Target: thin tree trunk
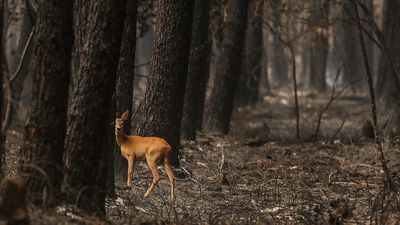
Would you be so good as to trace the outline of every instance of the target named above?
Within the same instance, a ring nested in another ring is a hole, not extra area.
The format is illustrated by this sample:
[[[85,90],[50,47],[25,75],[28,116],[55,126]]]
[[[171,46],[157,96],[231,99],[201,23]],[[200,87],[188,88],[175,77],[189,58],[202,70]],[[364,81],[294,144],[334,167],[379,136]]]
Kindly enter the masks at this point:
[[[137,4],[137,0],[127,0],[126,15],[124,25],[124,31],[121,46],[119,63],[116,81],[115,97],[116,99],[116,117],[120,117],[125,110],[133,110],[132,106],[133,100],[133,84],[134,80],[135,58],[136,32]],[[127,178],[127,160],[123,158],[117,145],[115,145],[114,158],[115,156],[114,164],[116,180],[120,182]],[[125,121],[124,132],[126,134],[131,134],[131,116]]]
[[[390,190],[394,190],[394,186],[388,166],[383,151],[382,143],[377,130],[378,129],[377,114],[376,103],[375,98],[374,87],[372,78],[372,74],[370,68],[369,59],[363,35],[362,28],[359,11],[358,10],[358,5],[357,0],[351,0],[356,13],[356,19],[361,48],[364,61],[365,69],[367,74],[367,78],[370,98],[371,108],[372,114],[371,112],[373,122],[374,130],[375,142],[379,156],[379,158],[382,164],[382,169],[386,177],[386,181],[390,189]]]
[[[239,70],[241,61],[241,56],[247,19],[248,1],[244,1],[228,0],[224,13],[223,30],[223,36],[221,44],[220,54],[218,55],[214,85],[211,94],[205,120],[205,130],[209,132],[216,132],[226,134],[229,132],[229,125],[232,113],[235,90],[239,74]]]
[[[263,3],[255,0],[250,0],[248,12],[248,17],[247,26],[244,45],[243,49],[242,60],[239,78],[239,82],[237,83],[236,96],[235,98],[236,102],[239,106],[243,106],[250,105],[256,103],[259,98],[259,92],[260,78],[262,70],[262,59],[263,45],[262,24],[263,24],[262,17]]]
[[[209,76],[210,57],[211,49],[211,44],[209,28],[209,16],[210,0],[195,0],[192,32],[191,49],[189,61],[188,74],[184,103],[182,125],[181,130],[183,138],[189,140],[195,140],[196,136],[196,130],[201,130],[202,126],[204,103],[206,86]]]
[[[110,124],[107,123],[109,116],[111,97],[115,84],[115,74],[117,70],[119,53],[125,15],[126,1],[100,0],[95,1],[75,0],[73,9],[74,13],[74,41],[72,63],[72,83],[68,111],[67,135],[65,143],[66,149],[66,169],[64,190],[70,200],[76,202],[78,207],[88,212],[101,214],[105,214],[105,175],[99,172],[103,167],[101,160],[105,152],[102,140],[106,139],[107,131]]]
[[[192,27],[193,10],[194,0],[159,0],[159,9],[157,14],[154,47],[150,67],[150,72],[144,98],[137,111],[136,128],[137,133],[141,135],[152,136],[159,136],[165,138],[173,149],[171,164],[176,167],[180,167],[178,158],[180,143],[180,133],[184,96],[187,77],[188,61],[190,50],[190,42]]]
[[[24,141],[24,151],[26,162],[23,166],[23,171],[29,174],[29,181],[28,192],[34,202],[38,203],[42,200],[48,200],[61,192],[60,189],[62,181],[63,165],[64,141],[66,129],[68,96],[68,88],[70,77],[71,45],[72,45],[72,3],[67,0],[49,0],[40,2],[35,29],[35,51],[33,57],[32,77],[33,77],[31,109],[26,122],[26,131]]]

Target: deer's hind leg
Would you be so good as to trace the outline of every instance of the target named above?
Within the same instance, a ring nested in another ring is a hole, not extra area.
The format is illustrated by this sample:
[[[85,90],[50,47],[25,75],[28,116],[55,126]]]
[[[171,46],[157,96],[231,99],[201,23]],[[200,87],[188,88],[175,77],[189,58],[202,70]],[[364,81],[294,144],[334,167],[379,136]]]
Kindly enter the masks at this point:
[[[169,179],[170,183],[170,191],[171,201],[174,201],[175,198],[174,193],[174,177],[173,172],[170,165],[169,161],[166,157],[163,161],[163,166],[166,173]]]

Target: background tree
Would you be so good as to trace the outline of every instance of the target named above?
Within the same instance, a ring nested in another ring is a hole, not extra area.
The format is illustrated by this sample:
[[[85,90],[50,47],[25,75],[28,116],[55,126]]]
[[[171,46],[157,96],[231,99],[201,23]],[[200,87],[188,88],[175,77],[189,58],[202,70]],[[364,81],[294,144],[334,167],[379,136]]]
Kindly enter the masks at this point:
[[[127,0],[126,13],[124,25],[124,31],[122,39],[118,69],[116,80],[115,98],[116,102],[116,117],[120,117],[125,110],[129,110],[132,111],[133,89],[135,62],[136,29],[137,7],[137,0]],[[114,158],[115,157],[114,163],[115,173],[117,180],[122,181],[126,179],[127,175],[127,161],[122,156],[119,149],[115,144]],[[130,134],[131,130],[131,115],[126,121],[123,132],[126,134]],[[112,137],[115,139],[113,134]],[[112,130],[114,132],[113,127]]]
[[[272,49],[271,68],[272,83],[279,86],[287,85],[289,80],[288,71],[288,61],[285,54],[284,50],[285,46],[275,33],[273,37]],[[280,34],[283,27],[281,23],[282,0],[273,0],[269,2],[272,13],[271,21],[272,27],[275,31],[275,32]]]
[[[29,192],[33,201],[40,201],[45,196],[41,195],[46,187],[47,197],[60,193],[60,189],[62,181],[64,144],[67,118],[68,91],[70,76],[70,68],[72,37],[72,5],[70,1],[66,0],[40,1],[35,30],[34,42],[36,47],[33,55],[32,76],[32,100],[31,109],[28,115],[26,126],[26,131],[24,141],[24,150],[26,162],[23,166],[24,171],[29,174]]]
[[[237,86],[235,99],[237,104],[242,106],[247,105],[253,104],[257,101],[259,96],[259,92],[260,78],[262,70],[263,54],[263,32],[262,34],[263,18],[262,16],[263,12],[263,1],[254,0],[250,0],[248,12],[247,16],[248,18],[244,44],[242,56],[242,60],[238,85]]]
[[[327,59],[329,46],[328,41],[328,20],[329,8],[330,0],[313,0],[312,5],[312,9],[310,19],[310,29],[312,30],[311,39],[310,54],[309,52],[310,59],[308,63],[310,75],[310,86],[316,89],[320,92],[325,91],[326,87],[326,77]]]
[[[400,68],[400,61],[399,57],[400,47],[400,35],[399,31],[400,27],[400,14],[398,13],[400,9],[400,2],[396,1],[385,1],[384,9],[383,32],[385,39],[387,47],[388,52],[382,54],[388,54],[386,57],[383,55],[380,60],[379,65],[379,73],[376,87],[378,96],[382,99],[388,109],[397,103],[400,97],[400,87],[398,74],[397,74]]]
[[[355,9],[350,1],[343,1],[343,18],[343,35],[341,35],[343,45],[342,46],[342,56],[344,68],[343,79],[343,83],[352,83],[353,81],[352,87],[353,91],[362,91],[366,90],[366,81],[361,79],[365,76],[365,71],[362,65],[362,58],[361,51],[359,43],[360,42],[355,25]]]
[[[183,138],[189,140],[195,140],[196,136],[196,130],[201,130],[206,87],[209,75],[209,71],[211,48],[211,44],[209,28],[209,16],[210,0],[196,0],[195,2],[193,20],[192,35],[190,56],[189,60],[188,75],[185,94],[182,124],[181,130]]]
[[[180,145],[180,131],[181,125],[183,104],[187,75],[188,61],[190,49],[190,42],[192,26],[193,10],[194,0],[160,0],[159,2],[156,21],[154,47],[150,67],[150,72],[144,98],[141,103],[136,113],[136,130],[138,134],[148,136],[158,136],[166,139],[173,149],[173,153],[171,163],[175,168],[179,166],[178,154]]]
[[[72,83],[68,111],[67,133],[65,142],[66,150],[66,166],[64,190],[70,200],[76,201],[78,207],[90,212],[105,214],[104,202],[105,198],[105,171],[100,168],[103,164],[100,159],[106,153],[101,140],[107,139],[108,122],[111,97],[115,84],[115,76],[118,64],[118,59],[125,16],[126,1],[99,0],[95,1],[75,0],[73,5],[74,17],[74,39],[72,57]]]
[[[207,112],[205,119],[205,130],[209,132],[219,132],[225,134],[229,133],[229,125],[233,108],[233,103],[241,61],[241,57],[247,18],[247,13],[249,2],[245,1],[228,0],[225,6],[224,13],[222,39],[220,45],[219,53],[217,61],[215,78],[209,101]]]

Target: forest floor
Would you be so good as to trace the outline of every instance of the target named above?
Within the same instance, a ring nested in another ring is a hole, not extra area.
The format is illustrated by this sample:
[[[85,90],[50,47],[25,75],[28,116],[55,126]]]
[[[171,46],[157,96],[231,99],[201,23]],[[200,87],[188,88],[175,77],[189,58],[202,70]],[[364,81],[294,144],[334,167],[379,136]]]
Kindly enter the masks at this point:
[[[226,136],[203,134],[194,142],[182,142],[181,163],[180,173],[186,173],[185,177],[176,180],[176,203],[169,203],[169,183],[164,172],[160,168],[162,179],[148,198],[142,197],[152,179],[151,174],[145,163],[139,163],[135,171],[134,186],[132,190],[117,187],[116,198],[107,198],[107,221],[102,221],[60,208],[42,211],[31,207],[32,221],[43,225],[45,220],[50,224],[226,224],[400,224],[400,194],[396,191],[389,192],[384,183],[385,178],[373,140],[364,137],[363,126],[370,117],[370,104],[367,96],[356,96],[352,93],[345,93],[334,101],[322,116],[319,134],[315,135],[319,113],[329,101],[330,94],[322,95],[299,92],[300,112],[300,140],[296,139],[296,117],[292,94],[288,91],[282,90],[267,96],[254,107],[237,110],[233,117],[231,134]],[[400,158],[398,138],[386,139],[384,145],[385,155],[394,180],[398,181],[400,169]],[[11,131],[7,142],[8,149],[15,152],[19,149],[21,135]],[[13,160],[8,159],[9,171],[13,166]]]

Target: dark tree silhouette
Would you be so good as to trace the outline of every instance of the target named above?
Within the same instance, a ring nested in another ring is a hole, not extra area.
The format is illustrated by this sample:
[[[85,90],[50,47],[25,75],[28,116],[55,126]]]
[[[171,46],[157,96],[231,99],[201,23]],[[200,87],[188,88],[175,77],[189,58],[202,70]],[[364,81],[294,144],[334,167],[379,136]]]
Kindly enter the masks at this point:
[[[122,39],[118,69],[116,81],[115,97],[116,99],[116,117],[120,117],[125,110],[129,110],[132,111],[133,89],[135,58],[136,32],[137,4],[137,0],[127,0],[126,15],[124,25],[124,31]],[[122,157],[119,148],[115,145],[117,149],[114,152],[115,159],[114,161],[115,173],[117,180],[122,181],[127,177],[127,163],[126,159]],[[126,121],[123,132],[126,134],[130,134],[131,130],[131,116]]]
[[[119,53],[125,15],[126,1],[99,0],[93,1],[75,0],[73,5],[74,19],[74,41],[72,57],[72,83],[68,111],[67,133],[65,142],[66,150],[66,168],[64,190],[70,200],[76,201],[78,207],[88,212],[104,214],[105,185],[104,163],[100,160],[106,152],[102,140],[106,139],[107,131],[110,125],[108,122],[111,97],[115,84],[115,74],[117,70]]]
[[[68,91],[70,76],[71,47],[72,43],[72,3],[67,0],[51,0],[40,2],[36,21],[34,42],[35,46],[35,50],[33,54],[32,77],[33,77],[31,110],[29,112],[26,124],[26,131],[24,141],[24,158],[26,161],[23,167],[24,172],[29,173],[29,184],[28,188],[31,199],[35,202],[41,201],[46,197],[51,197],[56,194],[59,194],[62,181],[64,144],[67,117]],[[45,188],[47,193],[43,195]]]
[[[312,4],[312,10],[310,18],[310,27],[313,32],[311,35],[311,43],[309,57],[310,55],[309,65],[308,63],[310,74],[310,86],[316,89],[320,92],[325,91],[326,87],[326,76],[327,60],[329,44],[328,43],[328,23],[329,5],[330,1],[328,0],[320,1],[322,0],[314,0]]]
[[[282,30],[281,23],[281,12],[282,0],[275,0],[270,2],[272,10],[272,26],[276,33],[279,34],[274,34],[273,39],[273,46],[271,62],[271,68],[272,82],[278,86],[287,85],[289,81],[288,70],[289,67],[287,58],[286,57],[284,51],[285,46],[277,35],[281,35],[280,32]]]
[[[184,95],[187,76],[188,61],[190,49],[190,42],[192,26],[193,8],[194,0],[159,0],[158,5],[159,9],[157,13],[154,46],[150,67],[150,72],[144,98],[137,111],[136,128],[137,134],[148,136],[158,136],[166,139],[173,149],[171,164],[176,167],[179,167],[179,163],[178,156],[180,144],[180,133]]]
[[[262,69],[262,65],[263,41],[263,35],[262,31],[263,21],[262,15],[263,9],[263,1],[250,0],[248,12],[248,17],[247,26],[244,45],[242,55],[242,60],[239,78],[239,82],[237,84],[236,95],[235,100],[238,105],[243,106],[250,105],[256,103],[258,99],[259,95],[259,90],[260,78]]]
[[[383,25],[383,32],[385,39],[387,47],[388,52],[384,52],[383,54],[388,54],[386,57],[384,56],[381,57],[379,65],[379,70],[377,82],[377,87],[376,87],[378,96],[383,100],[387,108],[390,108],[398,102],[400,97],[400,90],[398,74],[396,74],[396,71],[399,71],[400,65],[400,60],[399,56],[400,48],[400,14],[398,13],[400,9],[400,1],[385,1],[385,11]],[[388,60],[389,57],[390,63]]]
[[[209,16],[210,0],[196,0],[194,8],[193,23],[192,32],[191,49],[189,61],[188,75],[186,87],[183,113],[182,126],[181,130],[183,139],[194,140],[196,137],[196,130],[201,130],[206,86],[209,75],[209,68],[211,48],[211,43],[209,29]]]
[[[343,4],[343,35],[341,35],[343,45],[342,56],[344,68],[343,81],[346,83],[353,83],[352,86],[353,91],[361,91],[366,90],[366,82],[359,80],[364,77],[365,71],[362,66],[362,56],[360,47],[359,42],[360,42],[355,25],[355,9],[350,1],[345,1]],[[360,82],[353,82],[357,80]]]
[[[205,130],[209,132],[217,132],[225,134],[229,132],[229,125],[233,108],[233,103],[239,72],[241,60],[241,56],[244,39],[245,30],[247,18],[248,1],[242,1],[230,0],[226,2],[224,14],[224,20],[222,38],[220,45],[220,52],[217,59],[216,72],[214,83],[210,98],[206,116],[205,118]]]

